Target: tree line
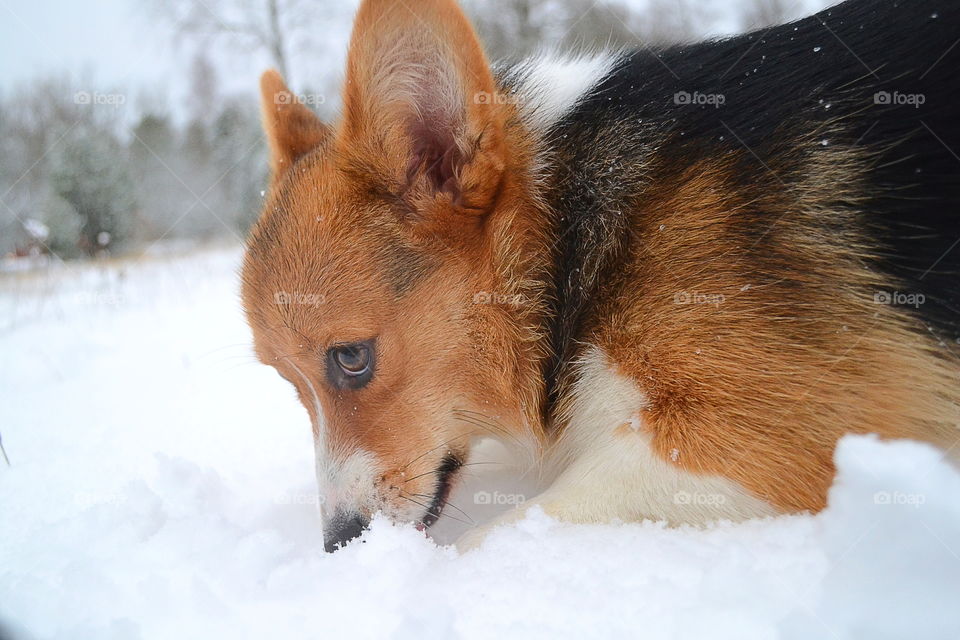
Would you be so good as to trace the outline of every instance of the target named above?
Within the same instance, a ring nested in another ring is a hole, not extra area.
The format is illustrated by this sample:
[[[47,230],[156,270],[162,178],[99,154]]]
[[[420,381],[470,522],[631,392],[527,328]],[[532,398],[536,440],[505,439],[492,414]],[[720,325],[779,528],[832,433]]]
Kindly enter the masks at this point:
[[[187,117],[174,118],[163,101],[129,95],[124,88],[102,89],[68,76],[40,78],[0,98],[0,256],[39,254],[68,259],[120,252],[162,241],[242,238],[258,214],[267,178],[266,158],[255,97],[221,97],[216,71],[207,54],[224,48],[234,54],[245,49],[263,52],[278,69],[311,69],[313,85],[333,89],[342,69],[303,63],[292,52],[310,55],[309,39],[332,28],[325,0],[152,0],[157,16],[175,26],[179,36],[174,44],[196,52],[189,73],[191,104]],[[548,47],[560,50],[650,46],[695,39],[706,33],[717,16],[698,0],[649,0],[641,11],[611,0],[462,0],[494,61],[516,59]],[[737,6],[743,29],[779,22],[789,14],[787,0],[745,0]],[[335,105],[323,104],[324,116],[329,116]]]

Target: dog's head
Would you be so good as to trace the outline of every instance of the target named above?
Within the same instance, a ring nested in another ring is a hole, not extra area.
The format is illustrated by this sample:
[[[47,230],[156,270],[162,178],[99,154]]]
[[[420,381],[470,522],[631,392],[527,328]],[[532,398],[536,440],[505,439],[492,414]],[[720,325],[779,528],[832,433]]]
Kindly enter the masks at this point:
[[[509,319],[518,312],[498,273],[495,212],[515,209],[517,186],[504,138],[510,105],[497,104],[493,75],[472,27],[452,0],[366,0],[358,11],[349,52],[342,118],[334,125],[323,124],[271,71],[262,76],[262,105],[271,158],[272,180],[262,216],[251,233],[243,270],[243,298],[258,357],[294,385],[312,420],[326,539],[330,548],[358,534],[374,512],[429,526],[439,515],[474,435],[496,435],[494,422],[522,421],[521,373],[529,348]]]

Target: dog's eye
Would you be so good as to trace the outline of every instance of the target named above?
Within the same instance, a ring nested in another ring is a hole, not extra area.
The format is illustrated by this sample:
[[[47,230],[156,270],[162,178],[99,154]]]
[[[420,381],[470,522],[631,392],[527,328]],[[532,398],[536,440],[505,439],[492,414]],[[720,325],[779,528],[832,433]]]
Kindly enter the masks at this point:
[[[358,389],[364,386],[369,382],[373,375],[375,355],[372,343],[365,342],[345,345],[337,345],[329,350],[327,356],[327,375],[331,384],[338,389]]]
[[[360,375],[366,371],[369,366],[370,356],[368,348],[364,345],[358,344],[334,348],[334,354],[338,364],[349,375]]]

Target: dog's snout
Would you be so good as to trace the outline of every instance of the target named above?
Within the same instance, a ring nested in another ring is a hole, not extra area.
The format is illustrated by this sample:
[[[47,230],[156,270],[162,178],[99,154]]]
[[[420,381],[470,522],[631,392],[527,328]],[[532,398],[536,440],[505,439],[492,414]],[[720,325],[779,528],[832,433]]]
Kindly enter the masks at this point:
[[[345,514],[339,513],[324,528],[324,547],[327,552],[334,552],[348,542],[358,537],[368,528],[369,520],[358,514]]]

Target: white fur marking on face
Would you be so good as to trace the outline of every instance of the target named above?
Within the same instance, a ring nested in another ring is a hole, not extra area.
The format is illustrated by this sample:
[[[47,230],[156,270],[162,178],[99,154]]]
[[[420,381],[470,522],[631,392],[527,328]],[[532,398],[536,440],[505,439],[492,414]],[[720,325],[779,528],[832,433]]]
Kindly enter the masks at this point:
[[[310,392],[314,408],[314,422],[315,448],[317,452],[318,461],[322,451],[325,458],[327,456],[326,451],[325,434],[321,420],[323,413],[321,404],[315,388],[310,380],[302,371],[291,359],[287,359],[287,361],[293,369],[302,379]]]
[[[368,511],[375,511],[379,506],[375,488],[375,480],[379,466],[376,457],[371,453],[362,449],[335,454],[330,449],[323,423],[323,410],[316,390],[309,378],[292,361],[288,361],[292,368],[303,380],[310,392],[314,408],[314,433],[315,467],[322,512],[329,515],[338,507],[349,512]]]
[[[379,467],[376,457],[370,452],[360,448],[343,457],[338,457],[323,465],[318,464],[318,485],[323,513],[329,516],[339,509],[348,513],[372,513],[381,508],[375,484]]]
[[[522,62],[508,71],[509,84],[516,83],[516,97],[525,120],[530,127],[539,131],[545,131],[562,118],[610,72],[619,58],[611,52],[592,56],[583,56],[565,59],[553,54],[548,54]]]
[[[554,462],[562,468],[554,484],[537,500],[559,517],[580,522],[603,522],[618,518],[624,520],[665,520],[671,524],[702,524],[719,519],[740,520],[777,514],[774,506],[751,495],[737,483],[719,476],[694,474],[664,460],[653,452],[650,435],[642,428],[641,411],[649,402],[632,380],[615,372],[602,349],[592,346],[581,360],[567,425],[559,442]],[[670,457],[681,458],[684,452],[677,451]]]

